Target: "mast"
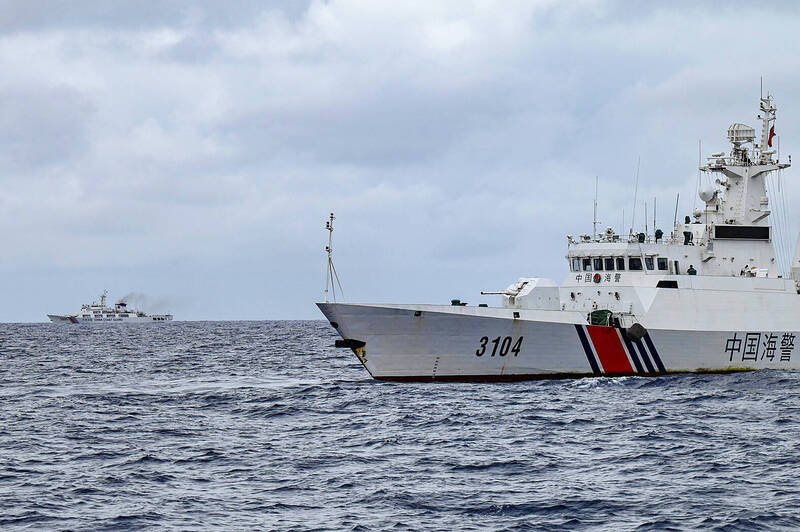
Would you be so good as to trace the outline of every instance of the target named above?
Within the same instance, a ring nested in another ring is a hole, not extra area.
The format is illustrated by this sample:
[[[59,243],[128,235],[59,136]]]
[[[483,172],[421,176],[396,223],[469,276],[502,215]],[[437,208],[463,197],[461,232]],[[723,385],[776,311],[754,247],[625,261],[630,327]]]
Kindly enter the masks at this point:
[[[761,143],[759,147],[760,151],[760,164],[773,164],[772,154],[774,154],[776,150],[771,146],[774,133],[774,129],[771,129],[771,123],[775,121],[776,107],[772,101],[771,95],[768,94],[766,98],[762,97],[760,100],[761,104],[760,109],[762,113],[759,117],[762,119],[762,126]]]
[[[325,298],[325,303],[329,302],[328,296],[329,286],[331,290],[334,302],[336,302],[336,285],[338,285],[340,291],[340,295],[343,295],[343,290],[333,263],[332,256],[332,242],[333,222],[335,219],[334,213],[330,213],[329,221],[326,222],[326,229],[329,233],[329,240],[328,244],[325,248],[327,255],[327,265],[325,289],[324,288]]]
[[[597,233],[596,228],[598,221],[597,222],[598,192],[598,188],[599,178],[600,177],[596,176],[596,182],[595,193],[594,204],[593,227],[593,240],[597,240]]]
[[[700,170],[717,174],[699,192],[698,196],[705,205],[703,209],[706,235],[705,259],[722,267],[718,259],[714,256],[713,245],[716,240],[726,240],[728,249],[735,245],[739,251],[734,256],[746,265],[752,266],[755,259],[746,260],[742,257],[754,257],[760,248],[769,249],[757,267],[769,270],[768,276],[779,275],[789,276],[790,258],[783,241],[786,237],[780,210],[779,188],[775,180],[775,172],[790,166],[791,162],[782,162],[776,158],[775,129],[776,105],[768,92],[760,97],[758,118],[763,128],[758,136],[755,128],[742,123],[734,123],[728,128],[727,137],[732,146],[731,151],[727,154],[723,151],[711,154]],[[695,224],[701,221],[701,211],[695,211]],[[740,265],[729,265],[735,271]],[[683,231],[692,230],[684,226]]]
[[[657,199],[658,198],[654,197],[653,218],[653,224],[654,234],[655,234],[657,222]]]
[[[637,166],[635,180],[635,189],[633,206],[633,210],[630,228],[629,237],[633,236],[633,231],[635,223],[636,205],[638,193],[639,172],[640,166],[640,156],[637,160]]]
[[[674,214],[673,229],[673,239],[676,238],[677,222],[677,217],[679,202],[680,194],[678,193],[676,197],[676,201]]]

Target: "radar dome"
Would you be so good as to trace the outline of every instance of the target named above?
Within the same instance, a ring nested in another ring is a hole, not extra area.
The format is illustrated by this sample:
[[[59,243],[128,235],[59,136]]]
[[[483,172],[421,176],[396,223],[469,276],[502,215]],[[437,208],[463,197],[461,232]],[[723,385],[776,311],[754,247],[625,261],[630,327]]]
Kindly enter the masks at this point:
[[[708,184],[702,187],[699,192],[699,196],[701,200],[707,203],[714,199],[716,195],[717,191],[712,185]]]

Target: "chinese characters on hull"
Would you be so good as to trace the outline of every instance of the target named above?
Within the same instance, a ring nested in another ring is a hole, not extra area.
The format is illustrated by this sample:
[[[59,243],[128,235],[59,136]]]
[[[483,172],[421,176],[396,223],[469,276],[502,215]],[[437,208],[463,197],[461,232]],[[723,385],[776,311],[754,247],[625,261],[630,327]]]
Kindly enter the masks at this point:
[[[779,362],[790,362],[794,345],[795,333],[768,333],[746,332],[741,337],[739,333],[735,333],[726,340],[724,353],[729,353],[729,362],[737,361],[746,362],[750,361],[754,362],[766,360],[773,363],[778,356]]]
[[[606,273],[602,275],[599,273],[593,273],[589,272],[584,274],[577,274],[575,277],[576,282],[580,282],[589,283],[593,282],[598,283],[602,280],[605,282],[612,282],[612,274],[613,276],[613,282],[618,283],[620,282],[622,275],[621,273]]]

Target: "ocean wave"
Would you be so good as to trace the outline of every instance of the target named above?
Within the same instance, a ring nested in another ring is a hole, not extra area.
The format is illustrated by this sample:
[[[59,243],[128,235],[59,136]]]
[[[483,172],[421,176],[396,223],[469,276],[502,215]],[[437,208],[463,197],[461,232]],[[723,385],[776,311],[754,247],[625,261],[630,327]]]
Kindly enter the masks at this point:
[[[681,375],[503,383],[388,383],[372,381],[350,351],[333,349],[333,333],[325,322],[173,323],[166,329],[76,328],[41,325],[0,325],[2,374],[0,378],[0,523],[4,529],[259,529],[414,530],[425,529],[512,530],[590,529],[605,530],[791,530],[800,527],[793,510],[799,503],[800,482],[794,474],[796,436],[800,431],[800,406],[793,391],[800,380],[799,372],[767,371],[726,375]]]

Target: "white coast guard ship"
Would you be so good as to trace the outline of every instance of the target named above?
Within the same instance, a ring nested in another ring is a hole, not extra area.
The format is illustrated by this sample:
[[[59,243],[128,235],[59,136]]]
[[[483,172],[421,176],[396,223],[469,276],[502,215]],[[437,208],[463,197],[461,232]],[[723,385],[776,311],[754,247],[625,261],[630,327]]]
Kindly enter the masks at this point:
[[[129,309],[126,302],[122,300],[118,301],[113,307],[106,306],[107,290],[100,295],[100,301],[82,305],[80,311],[74,314],[66,315],[58,315],[48,314],[48,318],[53,322],[60,323],[101,323],[112,322],[135,323],[146,323],[172,321],[173,316],[169,314],[149,315],[139,310]]]
[[[773,206],[784,200],[777,193],[777,178],[792,161],[780,162],[772,143],[776,108],[770,96],[760,98],[761,138],[757,143],[754,128],[738,123],[729,127],[730,153],[714,153],[700,169],[711,177],[699,193],[705,206],[679,222],[677,215],[671,235],[638,233],[622,236],[609,227],[599,236],[568,237],[569,274],[560,286],[550,279],[524,277],[501,292],[502,307],[450,305],[317,303],[320,309],[342,338],[336,346],[351,348],[369,373],[378,380],[501,380],[608,375],[654,375],[672,372],[723,372],[765,368],[800,369],[800,354],[795,347],[800,328],[800,259],[791,259],[775,228],[789,225]]]

